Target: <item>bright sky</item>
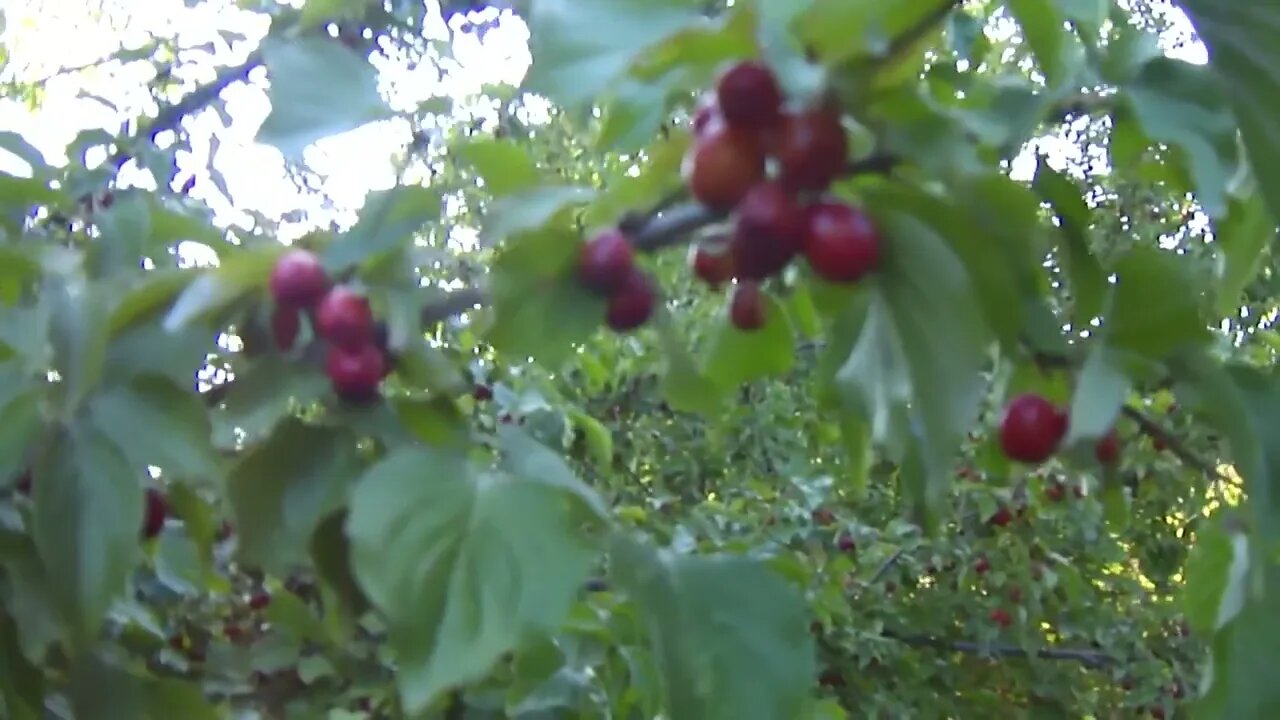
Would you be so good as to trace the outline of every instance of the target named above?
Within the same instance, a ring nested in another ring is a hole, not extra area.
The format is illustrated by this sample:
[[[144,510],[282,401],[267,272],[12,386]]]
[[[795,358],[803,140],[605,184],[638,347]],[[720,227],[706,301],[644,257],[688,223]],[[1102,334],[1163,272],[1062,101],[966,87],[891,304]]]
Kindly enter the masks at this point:
[[[102,65],[91,70],[58,74],[61,69],[88,65],[115,52],[119,46],[140,47],[152,36],[175,37],[180,48],[211,47],[202,76],[183,77],[185,89],[211,79],[212,67],[238,63],[267,31],[263,16],[238,9],[232,0],[209,0],[190,7],[182,0],[0,0],[6,24],[1,40],[12,52],[9,65],[0,73],[0,80],[50,78],[42,107],[32,110],[16,100],[0,99],[0,129],[18,131],[54,162],[65,162],[65,147],[81,129],[95,127],[118,133],[123,120],[152,105],[145,86],[152,74],[147,63]],[[277,151],[252,141],[269,110],[261,70],[249,84],[238,84],[224,92],[232,122],[227,128],[216,113],[206,112],[186,122],[196,152],[179,160],[198,174],[193,195],[209,203],[222,222],[247,222],[247,209],[273,219],[291,215],[294,233],[330,223],[336,217],[323,209],[321,198],[300,195],[286,175],[283,160]],[[394,107],[405,108],[435,95],[454,97],[456,120],[497,116],[494,108],[477,95],[487,83],[518,83],[530,64],[527,27],[517,18],[509,17],[480,41],[474,33],[453,33],[453,59],[442,64],[449,71],[442,85],[431,66],[415,68],[384,62],[380,65]],[[324,141],[309,149],[306,160],[324,178],[322,189],[340,211],[338,219],[346,224],[369,190],[388,187],[393,181],[390,157],[408,142],[410,131],[405,121],[380,122]],[[1205,62],[1203,46],[1189,41],[1191,28],[1179,11],[1169,10],[1175,28],[1164,40],[1170,54],[1196,62]],[[1049,138],[1036,143],[1056,167],[1081,158],[1075,145]],[[214,157],[232,195],[230,202],[200,178],[209,162],[211,142],[217,147]],[[436,0],[426,0],[431,17],[426,30],[430,39],[450,39]],[[1030,147],[1014,164],[1014,176],[1028,176],[1034,167],[1034,150]],[[219,31],[241,32],[246,38],[229,46]],[[18,170],[0,151],[0,169]],[[101,13],[86,12],[86,8],[101,8]]]

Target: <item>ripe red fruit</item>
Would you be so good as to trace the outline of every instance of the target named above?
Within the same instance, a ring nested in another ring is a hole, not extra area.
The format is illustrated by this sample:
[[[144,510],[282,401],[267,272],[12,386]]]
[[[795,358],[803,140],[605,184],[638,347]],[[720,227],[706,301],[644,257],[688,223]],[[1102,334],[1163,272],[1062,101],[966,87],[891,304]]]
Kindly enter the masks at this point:
[[[245,636],[245,632],[240,626],[232,624],[228,624],[223,627],[223,634],[225,638],[233,643],[239,643]]]
[[[859,279],[874,269],[878,263],[880,254],[880,237],[870,218],[860,210],[842,202],[817,202],[806,208],[806,226],[802,245],[808,262],[817,275],[832,282],[851,282]]]
[[[1107,465],[1113,465],[1118,461],[1120,448],[1119,439],[1115,431],[1111,430],[1099,440],[1095,446],[1095,455],[1100,464]]]
[[[1001,527],[1006,526],[1014,520],[1014,515],[1007,506],[1000,506],[992,516],[988,519],[988,523],[994,526]]]
[[[335,345],[330,347],[326,359],[326,371],[335,392],[341,399],[351,402],[366,402],[376,396],[379,385],[384,375],[385,358],[375,345],[367,344],[354,349],[348,349]]]
[[[725,121],[732,127],[753,130],[758,130],[776,123],[780,118],[783,96],[782,91],[773,72],[761,62],[749,60],[734,64],[720,76],[716,88],[716,98]]]
[[[168,511],[167,500],[162,492],[154,488],[147,488],[145,495],[144,517],[141,532],[143,538],[149,540],[159,535],[164,526]]]
[[[731,298],[729,313],[731,323],[740,330],[749,332],[760,329],[764,325],[765,321],[762,292],[757,281],[743,280],[735,287]]]
[[[820,106],[785,118],[771,149],[778,162],[779,178],[783,185],[794,191],[822,191],[844,170],[849,150],[847,139],[837,108],[829,106]]]
[[[277,304],[272,313],[271,320],[272,337],[277,348],[284,352],[292,348],[301,328],[301,322],[299,310],[293,306]]]
[[[850,553],[855,552],[857,548],[856,542],[850,533],[848,531],[841,533],[837,540],[837,547],[841,552]]]
[[[373,345],[374,329],[374,319],[367,298],[346,287],[336,287],[326,294],[320,301],[315,311],[316,330],[320,336],[334,345],[344,349],[353,351],[366,346],[377,347]]]
[[[584,285],[595,292],[607,296],[617,291],[626,281],[634,266],[634,257],[631,244],[628,238],[618,229],[609,229],[592,238],[582,246],[579,262],[579,275]]]
[[[1162,435],[1152,435],[1151,441],[1154,450],[1158,452],[1164,451],[1167,447],[1166,442]]]
[[[256,593],[249,598],[248,605],[249,609],[257,611],[265,608],[271,603],[271,598],[269,594],[265,593]]]
[[[989,618],[993,623],[1002,628],[1007,628],[1013,624],[1013,619],[1010,613],[1003,609],[998,608],[991,611]]]
[[[1045,487],[1045,494],[1047,499],[1051,502],[1058,503],[1064,500],[1065,496],[1065,485],[1059,482],[1055,482]]]
[[[755,184],[763,178],[765,173],[765,158],[758,139],[747,132],[730,128],[724,121],[713,118],[695,139],[682,164],[682,176],[695,200],[709,208],[723,212],[731,211]]]
[[[490,386],[483,384],[476,384],[473,389],[473,398],[479,402],[485,402],[491,400],[493,397],[493,392]]]
[[[655,291],[651,281],[646,274],[634,266],[622,286],[609,298],[606,314],[606,323],[613,331],[625,332],[641,327],[651,316],[656,302]]]
[[[328,291],[330,282],[327,274],[316,255],[304,249],[294,249],[286,252],[277,260],[269,279],[270,291],[277,303],[298,308],[310,308]]]
[[[713,288],[717,288],[721,284],[731,279],[734,273],[734,265],[732,252],[727,244],[722,247],[713,247],[706,244],[699,244],[691,247],[689,255],[689,262],[695,276]]]
[[[985,556],[977,558],[973,566],[974,571],[979,574],[986,574],[991,568],[990,561]]]
[[[835,517],[831,510],[821,507],[812,511],[811,516],[812,521],[817,525],[822,526],[827,526],[835,522]]]
[[[1046,399],[1035,394],[1027,393],[1015,397],[1006,407],[1000,426],[1000,441],[1003,452],[1011,459],[1026,463],[1039,463],[1048,459],[1057,449],[1067,429],[1066,415]]]
[[[742,279],[759,280],[780,272],[800,249],[805,227],[805,214],[792,195],[776,182],[762,182],[752,187],[739,206],[732,244],[738,277]]]

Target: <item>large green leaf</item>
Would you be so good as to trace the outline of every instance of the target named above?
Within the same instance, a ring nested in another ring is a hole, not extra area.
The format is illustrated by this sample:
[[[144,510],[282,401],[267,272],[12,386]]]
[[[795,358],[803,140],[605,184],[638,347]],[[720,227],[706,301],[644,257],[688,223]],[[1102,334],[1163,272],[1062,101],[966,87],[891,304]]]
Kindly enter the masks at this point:
[[[1118,349],[1129,350],[1153,359],[1161,359],[1182,346],[1200,344],[1208,339],[1207,325],[1200,315],[1200,294],[1185,256],[1150,247],[1139,247],[1130,251],[1115,267],[1116,280],[1112,304],[1104,325],[1109,344]]]
[[[1210,522],[1198,529],[1193,547],[1188,555],[1185,586],[1183,590],[1183,605],[1186,618],[1196,632],[1209,635],[1233,619],[1244,606],[1249,565],[1249,540],[1243,533],[1226,531],[1221,522]]]
[[[1088,239],[1089,228],[1092,223],[1092,213],[1076,187],[1065,176],[1049,167],[1041,158],[1038,163],[1033,185],[1038,194],[1051,205],[1059,220],[1060,229],[1059,262],[1065,266],[1071,298],[1074,324],[1084,328],[1094,318],[1102,313],[1108,288],[1107,277],[1090,247]]]
[[[1186,153],[1191,181],[1200,203],[1211,216],[1219,216],[1226,212],[1226,182],[1236,168],[1236,127],[1222,93],[1222,87],[1210,71],[1202,66],[1162,57],[1149,62],[1126,88],[1124,95],[1146,134],[1152,139],[1178,147]]]
[[[419,713],[448,688],[482,677],[502,654],[514,648],[527,633],[553,629],[563,621],[595,555],[581,531],[564,487],[537,477],[517,477],[476,467],[464,454],[420,448],[399,450],[369,470],[356,487],[347,524],[356,575],[369,599],[388,621],[390,641],[399,659],[398,683],[406,712]]]
[[[84,646],[94,641],[109,607],[122,594],[138,553],[138,538],[143,512],[143,495],[139,478],[144,468],[132,467],[107,437],[91,426],[78,423],[59,435],[37,465],[35,471],[33,534],[40,559],[48,570],[47,581],[52,600],[77,644]]]
[[[1130,386],[1130,382],[1117,352],[1102,343],[1094,343],[1079,374],[1071,403],[1069,432],[1063,444],[1072,444],[1082,440],[1091,440],[1099,438],[1111,430],[1121,410]]]
[[[277,147],[288,159],[300,160],[306,147],[319,140],[351,130],[390,115],[391,111],[378,93],[376,69],[362,55],[327,37],[295,37],[284,39],[272,37],[264,41],[262,51],[270,82],[268,97],[271,103],[271,111],[259,130],[256,140]]]
[[[1222,316],[1233,316],[1238,310],[1241,303],[1241,295],[1258,274],[1270,254],[1270,249],[1277,235],[1277,224],[1260,193],[1251,193],[1245,197],[1231,199],[1225,219],[1218,223],[1215,229],[1215,246],[1219,252],[1217,301],[1216,309]]]
[[[540,174],[527,145],[507,140],[486,137],[469,141],[454,148],[453,156],[471,165],[484,182],[484,188],[491,197],[498,198],[520,191],[534,188],[538,185]]]
[[[326,377],[312,367],[302,362],[292,362],[281,356],[273,354],[259,359],[252,367],[237,375],[226,395],[223,406],[213,414],[219,446],[229,447],[240,441],[252,444],[269,434],[277,424],[299,407],[305,407],[330,393],[330,385]]]
[[[180,329],[197,320],[222,309],[249,293],[263,290],[267,285],[270,274],[278,258],[287,249],[282,245],[266,245],[255,249],[236,252],[223,259],[218,267],[205,271],[187,285],[178,296],[163,321],[164,328],[171,331]]]
[[[439,192],[425,187],[399,185],[391,189],[370,193],[358,221],[350,230],[324,249],[323,260],[330,272],[340,272],[369,258],[412,244],[415,232],[440,215],[441,201]]]
[[[661,676],[667,717],[673,720],[770,720],[805,717],[816,667],[812,636],[807,632],[808,610],[800,591],[775,574],[761,560],[728,556],[706,557],[676,555],[619,536],[610,550],[610,576],[613,584],[633,598],[645,625]]]
[[[1247,152],[1273,217],[1280,217],[1280,46],[1274,39],[1280,36],[1280,0],[1184,0],[1180,4],[1191,20],[1201,40],[1208,46],[1210,63],[1218,84],[1224,89],[1234,110]]]
[[[24,656],[18,640],[18,629],[13,618],[7,613],[0,613],[0,697],[12,720],[38,720],[43,717],[44,677],[42,671]]]
[[[683,0],[601,0],[589,3],[572,2],[568,0],[541,0],[532,4],[527,17],[530,33],[530,49],[534,62],[525,80],[525,89],[545,96],[554,102],[572,110],[580,110],[590,103],[624,73],[646,50],[702,18],[700,8]]]
[[[231,471],[228,492],[239,531],[239,555],[244,562],[283,573],[306,558],[313,533],[322,520],[340,507],[347,497],[349,486],[361,471],[354,437],[344,430],[307,426],[298,421],[289,421],[279,426],[267,441],[252,448]]]
[[[139,469],[154,465],[179,475],[216,483],[222,479],[222,464],[212,445],[212,430],[202,401],[194,391],[181,389],[164,379],[152,376],[135,379],[132,383],[112,386],[92,398],[89,404],[90,417],[97,430],[112,440],[134,467]]]
[[[1049,87],[1056,88],[1063,82],[1065,73],[1064,52],[1070,37],[1069,30],[1063,21],[1063,17],[1054,0],[1007,0],[1006,4],[1018,22]]]
[[[709,345],[703,360],[702,374],[720,386],[722,390],[737,389],[741,384],[766,377],[783,375],[793,367],[795,359],[795,343],[794,332],[784,306],[770,294],[762,291],[764,326],[752,331],[739,330],[729,319],[727,309],[717,316]]]
[[[586,187],[563,185],[544,185],[497,199],[488,209],[483,227],[483,233],[490,242],[496,242],[514,234],[541,228],[566,209],[582,205],[590,201],[597,195],[597,191]]]

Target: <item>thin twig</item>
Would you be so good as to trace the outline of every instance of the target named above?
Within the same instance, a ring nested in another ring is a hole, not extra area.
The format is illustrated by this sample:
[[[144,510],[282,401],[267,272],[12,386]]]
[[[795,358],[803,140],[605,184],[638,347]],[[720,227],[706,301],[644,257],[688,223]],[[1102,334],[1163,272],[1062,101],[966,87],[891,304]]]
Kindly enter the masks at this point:
[[[940,650],[973,654],[990,657],[1013,658],[1035,658],[1040,659],[1074,661],[1090,668],[1102,668],[1119,662],[1114,656],[1095,650],[1076,648],[1045,648],[1030,650],[1015,645],[978,643],[970,641],[955,641],[923,635],[899,635],[886,630],[883,636],[913,647],[925,647]]]
[[[905,554],[908,548],[902,547],[894,552],[889,558],[884,561],[871,577],[868,584],[876,584]]]
[[[1211,478],[1224,483],[1228,481],[1227,477],[1220,471],[1216,465],[1198,456],[1193,452],[1174,434],[1166,430],[1140,410],[1132,406],[1126,405],[1122,409],[1122,413],[1136,423],[1143,433],[1153,438],[1162,440],[1169,451],[1185,464],[1200,471]]]

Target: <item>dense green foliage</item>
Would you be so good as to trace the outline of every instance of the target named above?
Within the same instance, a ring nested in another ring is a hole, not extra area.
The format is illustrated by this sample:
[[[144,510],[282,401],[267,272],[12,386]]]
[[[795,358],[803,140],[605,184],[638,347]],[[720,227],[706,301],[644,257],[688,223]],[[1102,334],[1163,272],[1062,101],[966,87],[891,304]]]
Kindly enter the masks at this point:
[[[460,71],[420,2],[241,2],[224,13],[259,22],[262,38],[219,28],[229,61],[158,35],[99,64],[154,71],[144,93],[155,106],[121,110],[122,134],[85,128],[54,163],[18,132],[0,132],[0,661],[0,718],[573,718],[787,720],[795,718],[1269,718],[1280,697],[1269,670],[1280,657],[1280,391],[1275,240],[1280,181],[1280,0],[917,0],[745,0],[526,0],[501,11],[474,3],[443,3],[452,34],[480,36],[527,23],[532,64],[520,86],[490,85],[463,99],[430,85]],[[864,210],[880,234],[879,264],[855,283],[822,280],[812,251],[762,282],[762,327],[748,331],[729,305],[746,280],[718,289],[693,277],[687,249],[714,245],[737,220],[696,203],[685,186],[699,102],[729,63],[761,58],[794,105],[838,107],[850,154],[828,196]],[[298,186],[297,213],[214,218],[239,193],[217,165],[219,134],[196,137],[194,118],[231,125],[228,96],[265,80],[270,110],[255,139],[279,151]],[[373,190],[347,220],[314,165],[316,142],[373,124],[402,135],[392,188]],[[624,231],[659,301],[640,329],[616,333],[617,315],[580,278],[581,244],[610,227]],[[1031,392],[1070,410],[1046,463],[1015,463],[1000,429],[1008,401]],[[0,47],[4,99],[39,110],[51,81],[23,73],[13,26]],[[1169,24],[1185,12],[1209,55],[1202,65],[1168,52]],[[305,317],[280,297],[326,292],[331,277],[357,293]],[[277,270],[291,239],[323,265]]]

